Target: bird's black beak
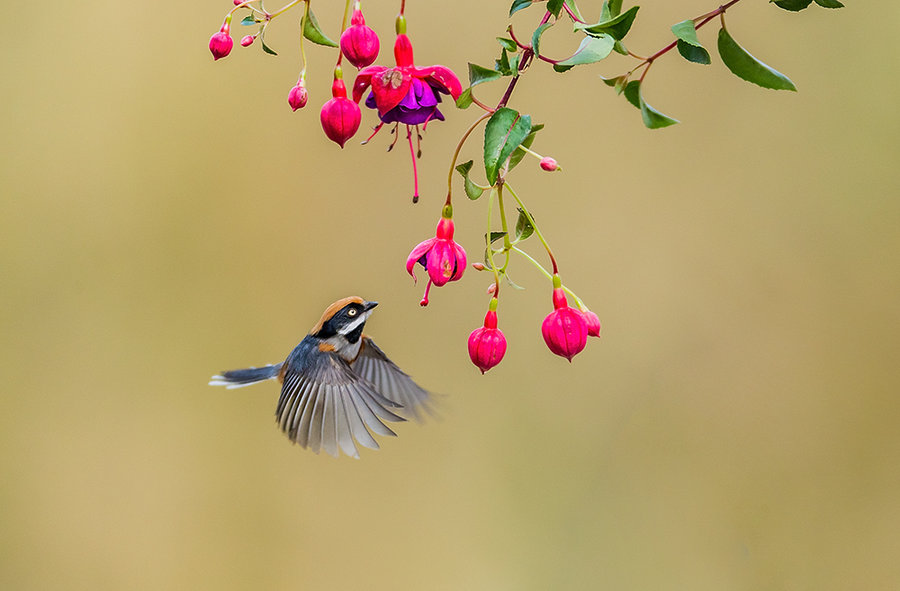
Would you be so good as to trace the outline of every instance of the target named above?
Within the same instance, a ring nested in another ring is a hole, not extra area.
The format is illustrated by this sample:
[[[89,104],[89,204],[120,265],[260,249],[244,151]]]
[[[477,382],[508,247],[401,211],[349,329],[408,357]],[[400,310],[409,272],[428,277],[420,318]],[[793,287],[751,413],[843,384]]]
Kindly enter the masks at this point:
[[[378,301],[367,301],[362,305],[364,306],[364,310],[367,311],[371,310],[378,305]]]

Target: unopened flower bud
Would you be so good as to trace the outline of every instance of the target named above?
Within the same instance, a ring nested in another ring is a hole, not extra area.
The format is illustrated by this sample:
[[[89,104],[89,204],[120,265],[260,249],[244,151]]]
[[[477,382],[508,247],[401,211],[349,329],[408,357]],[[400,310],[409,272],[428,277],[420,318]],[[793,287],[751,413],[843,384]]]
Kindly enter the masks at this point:
[[[586,323],[588,336],[599,337],[601,329],[601,324],[597,315],[593,312],[589,310],[582,310]]]
[[[491,295],[495,294],[497,286],[496,283],[492,283],[488,286],[487,290],[487,294]]]
[[[247,35],[242,38],[240,42],[241,46],[245,47],[249,46],[254,42],[255,38],[255,36],[251,35]]]
[[[561,287],[556,287],[553,292],[554,311],[545,318],[542,324],[542,335],[549,349],[555,354],[566,358],[571,362],[572,358],[585,348],[588,332],[587,322],[583,313],[578,310],[569,307],[564,291]]]
[[[374,63],[378,55],[380,47],[379,39],[375,31],[366,25],[363,15],[357,4],[351,20],[351,26],[345,30],[340,39],[340,47],[343,54],[356,68],[362,68]]]
[[[472,266],[475,270],[480,271],[482,271],[486,269],[485,265],[479,262],[477,262],[472,264]]]
[[[486,314],[483,327],[474,330],[470,335],[468,341],[468,352],[473,363],[484,373],[501,362],[507,348],[507,342],[502,332],[497,327],[497,314],[495,309],[490,309]],[[492,308],[496,308],[496,298],[491,303]]]
[[[222,26],[220,31],[216,33],[210,38],[209,45],[209,49],[215,60],[226,57],[231,52],[233,45],[233,41],[229,34],[230,27],[227,23]]]
[[[540,162],[540,167],[545,171],[551,172],[559,170],[559,167],[557,161],[551,157],[544,157]]]
[[[308,93],[306,88],[302,84],[298,82],[298,84],[293,87],[289,93],[288,102],[292,109],[295,111],[305,106],[308,100]]]
[[[346,97],[346,89],[342,79],[335,78],[332,88],[333,97],[323,105],[320,115],[321,124],[327,137],[338,144],[343,148],[344,144],[357,132],[361,121],[361,110],[357,104]]]
[[[234,5],[236,5],[236,6],[241,4],[246,0],[233,0]]]

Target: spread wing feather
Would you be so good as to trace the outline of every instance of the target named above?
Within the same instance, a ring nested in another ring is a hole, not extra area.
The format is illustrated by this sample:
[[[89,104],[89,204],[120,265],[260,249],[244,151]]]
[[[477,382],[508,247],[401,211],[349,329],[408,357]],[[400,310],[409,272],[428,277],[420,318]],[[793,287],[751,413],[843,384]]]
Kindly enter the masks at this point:
[[[409,375],[404,372],[386,356],[382,350],[367,336],[362,336],[363,343],[358,356],[350,365],[354,373],[374,385],[375,389],[384,399],[398,407],[396,412],[406,418],[413,418],[418,421],[422,420],[422,411],[433,414],[431,406],[432,400],[430,393],[414,382]]]

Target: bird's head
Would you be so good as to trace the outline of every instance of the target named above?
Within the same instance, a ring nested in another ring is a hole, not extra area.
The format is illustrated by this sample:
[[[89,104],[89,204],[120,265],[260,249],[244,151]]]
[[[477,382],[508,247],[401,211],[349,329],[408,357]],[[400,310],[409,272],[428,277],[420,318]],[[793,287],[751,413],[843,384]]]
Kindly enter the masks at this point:
[[[319,321],[310,331],[310,335],[332,343],[339,351],[344,341],[352,345],[358,343],[367,319],[378,302],[364,300],[357,296],[351,296],[337,301],[327,307]]]

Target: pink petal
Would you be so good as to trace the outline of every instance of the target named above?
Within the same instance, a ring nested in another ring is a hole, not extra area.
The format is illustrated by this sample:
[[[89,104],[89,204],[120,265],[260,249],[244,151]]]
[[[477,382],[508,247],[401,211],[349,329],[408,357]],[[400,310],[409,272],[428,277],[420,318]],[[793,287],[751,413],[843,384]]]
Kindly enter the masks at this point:
[[[415,265],[423,255],[427,253],[431,249],[433,244],[436,240],[436,238],[431,238],[418,244],[411,252],[407,260],[406,267],[407,272],[415,279],[413,280],[417,282],[417,278],[413,270]]]
[[[438,65],[424,68],[415,68],[414,75],[420,78],[425,78],[429,83],[440,87],[450,94],[454,100],[458,98],[462,91],[461,83],[455,74],[448,68]]]
[[[412,82],[412,76],[404,68],[391,68],[371,77],[371,84],[379,114],[383,115],[398,105],[409,92]]]
[[[359,103],[365,91],[371,84],[372,77],[383,72],[388,67],[377,65],[373,65],[364,68],[358,73],[353,86],[353,101]]]

